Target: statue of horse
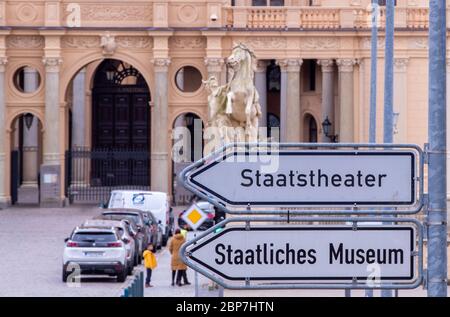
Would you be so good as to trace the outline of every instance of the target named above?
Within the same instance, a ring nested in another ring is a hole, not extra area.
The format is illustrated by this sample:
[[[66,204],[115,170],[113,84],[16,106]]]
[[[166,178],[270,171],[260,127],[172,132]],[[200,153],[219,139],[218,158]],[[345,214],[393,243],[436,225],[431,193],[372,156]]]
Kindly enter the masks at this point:
[[[254,53],[243,44],[239,44],[233,48],[231,56],[227,59],[226,63],[232,71],[232,78],[225,86],[219,86],[216,78],[212,77],[208,80],[203,82],[208,90],[209,95],[208,100],[210,119],[209,126],[215,128],[219,128],[222,145],[231,141],[256,143],[258,140],[259,119],[261,115],[261,107],[259,103],[259,95],[254,84],[254,73],[256,69],[256,57]],[[234,135],[230,135],[230,132],[224,133],[223,131],[230,128],[235,130]]]

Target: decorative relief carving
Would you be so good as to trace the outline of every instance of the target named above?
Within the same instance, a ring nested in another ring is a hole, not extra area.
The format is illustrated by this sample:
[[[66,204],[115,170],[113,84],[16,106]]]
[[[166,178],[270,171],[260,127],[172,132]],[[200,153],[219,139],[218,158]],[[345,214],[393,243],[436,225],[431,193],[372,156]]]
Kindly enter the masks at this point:
[[[371,49],[371,38],[364,38],[362,41],[362,48],[365,49]],[[385,38],[380,38],[382,37],[378,38],[378,48],[380,49],[384,49],[385,47]]]
[[[341,46],[340,45],[339,39],[335,38],[309,38],[304,41],[302,41],[301,46],[303,49],[312,50],[337,49]]]
[[[334,60],[330,59],[321,59],[323,60],[318,60],[317,64],[321,66],[322,72],[326,73],[330,73],[334,71]]]
[[[29,3],[24,3],[26,4],[19,5],[16,11],[16,15],[19,20],[25,22],[32,22],[36,19],[38,15],[36,7],[33,4]]]
[[[171,62],[170,58],[156,58],[151,60],[151,63],[154,65],[155,71],[160,72],[167,72],[168,70],[168,68]]]
[[[205,65],[208,67],[221,67],[223,66],[225,62],[223,58],[205,58]]]
[[[7,48],[24,49],[33,49],[44,48],[44,38],[41,36],[24,36],[12,35],[14,36],[9,36],[7,39]]]
[[[149,37],[141,36],[137,37],[129,36],[121,36],[116,38],[117,43],[119,47],[124,48],[132,48],[143,49],[152,47],[153,45],[152,39]]]
[[[279,49],[286,48],[287,46],[287,41],[285,38],[279,37],[249,37],[245,39],[245,44],[246,42],[247,46],[253,49]]]
[[[46,68],[46,72],[59,72],[59,67],[62,62],[62,58],[58,57],[44,57],[42,61]]]
[[[427,49],[429,48],[428,39],[425,37],[421,37],[423,38],[414,38],[410,39],[409,46],[410,49]]]
[[[407,70],[408,62],[409,64],[409,59],[407,58],[395,58],[394,61],[395,68],[397,71],[404,72]]]
[[[353,72],[354,68],[354,66],[359,62],[355,59],[338,59],[336,62],[337,66],[338,65],[340,73],[341,72]]]
[[[89,4],[83,4],[81,8],[81,16],[84,21],[88,20],[89,21],[151,21],[153,16],[152,9],[152,5],[115,5],[111,4],[107,5]],[[63,12],[66,12],[66,16],[69,14],[67,10],[67,5],[65,5]]]
[[[100,38],[92,36],[71,36],[69,37],[64,37],[62,40],[62,47],[65,48],[81,48],[79,49],[95,48],[100,47]]]
[[[175,48],[187,48],[191,49],[206,48],[206,39],[202,37],[174,37],[170,39],[170,45]]]
[[[299,72],[301,67],[303,63],[303,60],[301,59],[283,59],[281,60],[277,60],[277,63],[280,67],[282,71],[293,72]]]
[[[100,46],[103,48],[103,55],[108,56],[110,56],[114,54],[118,46],[117,42],[116,44],[115,36],[113,36],[108,32],[106,32],[101,38]]]
[[[180,21],[187,23],[191,23],[196,21],[198,18],[198,11],[196,7],[190,4],[187,4],[182,6],[178,9],[178,13],[177,15]]]

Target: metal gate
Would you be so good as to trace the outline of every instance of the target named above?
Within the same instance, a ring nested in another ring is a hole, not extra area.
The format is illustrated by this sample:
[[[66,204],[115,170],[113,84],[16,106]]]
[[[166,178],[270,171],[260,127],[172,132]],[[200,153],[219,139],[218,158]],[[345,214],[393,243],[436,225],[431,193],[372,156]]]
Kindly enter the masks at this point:
[[[20,171],[21,173],[20,155],[20,151],[16,150],[15,150],[11,152],[11,185],[11,200],[12,204],[16,203],[18,199],[18,189],[20,185],[21,181],[21,176]]]
[[[150,152],[146,150],[122,149],[100,149],[76,148],[66,152],[66,194],[72,203],[76,202],[87,203],[95,203],[106,202],[109,197],[111,191],[117,189],[127,189],[150,190]]]

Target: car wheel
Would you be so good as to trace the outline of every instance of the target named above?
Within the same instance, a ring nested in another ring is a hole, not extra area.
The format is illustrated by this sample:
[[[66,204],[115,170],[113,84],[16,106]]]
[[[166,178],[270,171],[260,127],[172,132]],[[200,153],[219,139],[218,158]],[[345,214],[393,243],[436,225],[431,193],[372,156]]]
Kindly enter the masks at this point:
[[[128,275],[132,275],[133,273],[133,266],[132,265],[128,265],[127,271]]]
[[[122,283],[126,281],[124,280],[126,280],[128,271],[126,265],[119,274],[118,272],[117,278],[117,282]]]
[[[67,267],[63,266],[62,276],[62,280],[65,284],[67,281],[67,277],[68,279],[69,274],[70,273],[66,272],[66,268]]]

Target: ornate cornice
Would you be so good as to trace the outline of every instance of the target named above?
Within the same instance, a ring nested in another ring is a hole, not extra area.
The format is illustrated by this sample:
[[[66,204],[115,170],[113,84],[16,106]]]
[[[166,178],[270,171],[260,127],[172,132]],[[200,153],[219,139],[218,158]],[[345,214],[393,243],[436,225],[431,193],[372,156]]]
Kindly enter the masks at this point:
[[[59,72],[59,67],[63,60],[59,57],[46,57],[42,60],[46,68],[46,72]]]
[[[332,59],[324,59],[316,61],[319,66],[320,64],[323,73],[332,73],[334,70],[334,60]]]
[[[168,70],[168,68],[171,63],[171,62],[170,58],[154,58],[156,59],[152,59],[151,62],[154,66],[155,73],[156,72],[167,72]]]
[[[301,59],[280,59],[282,60],[277,60],[277,65],[280,66],[281,70],[287,72],[299,72],[303,63],[303,60]]]
[[[339,68],[339,72],[345,73],[352,72],[353,72],[354,68],[354,66],[359,62],[355,59],[350,58],[348,59],[338,59],[336,62]]]

